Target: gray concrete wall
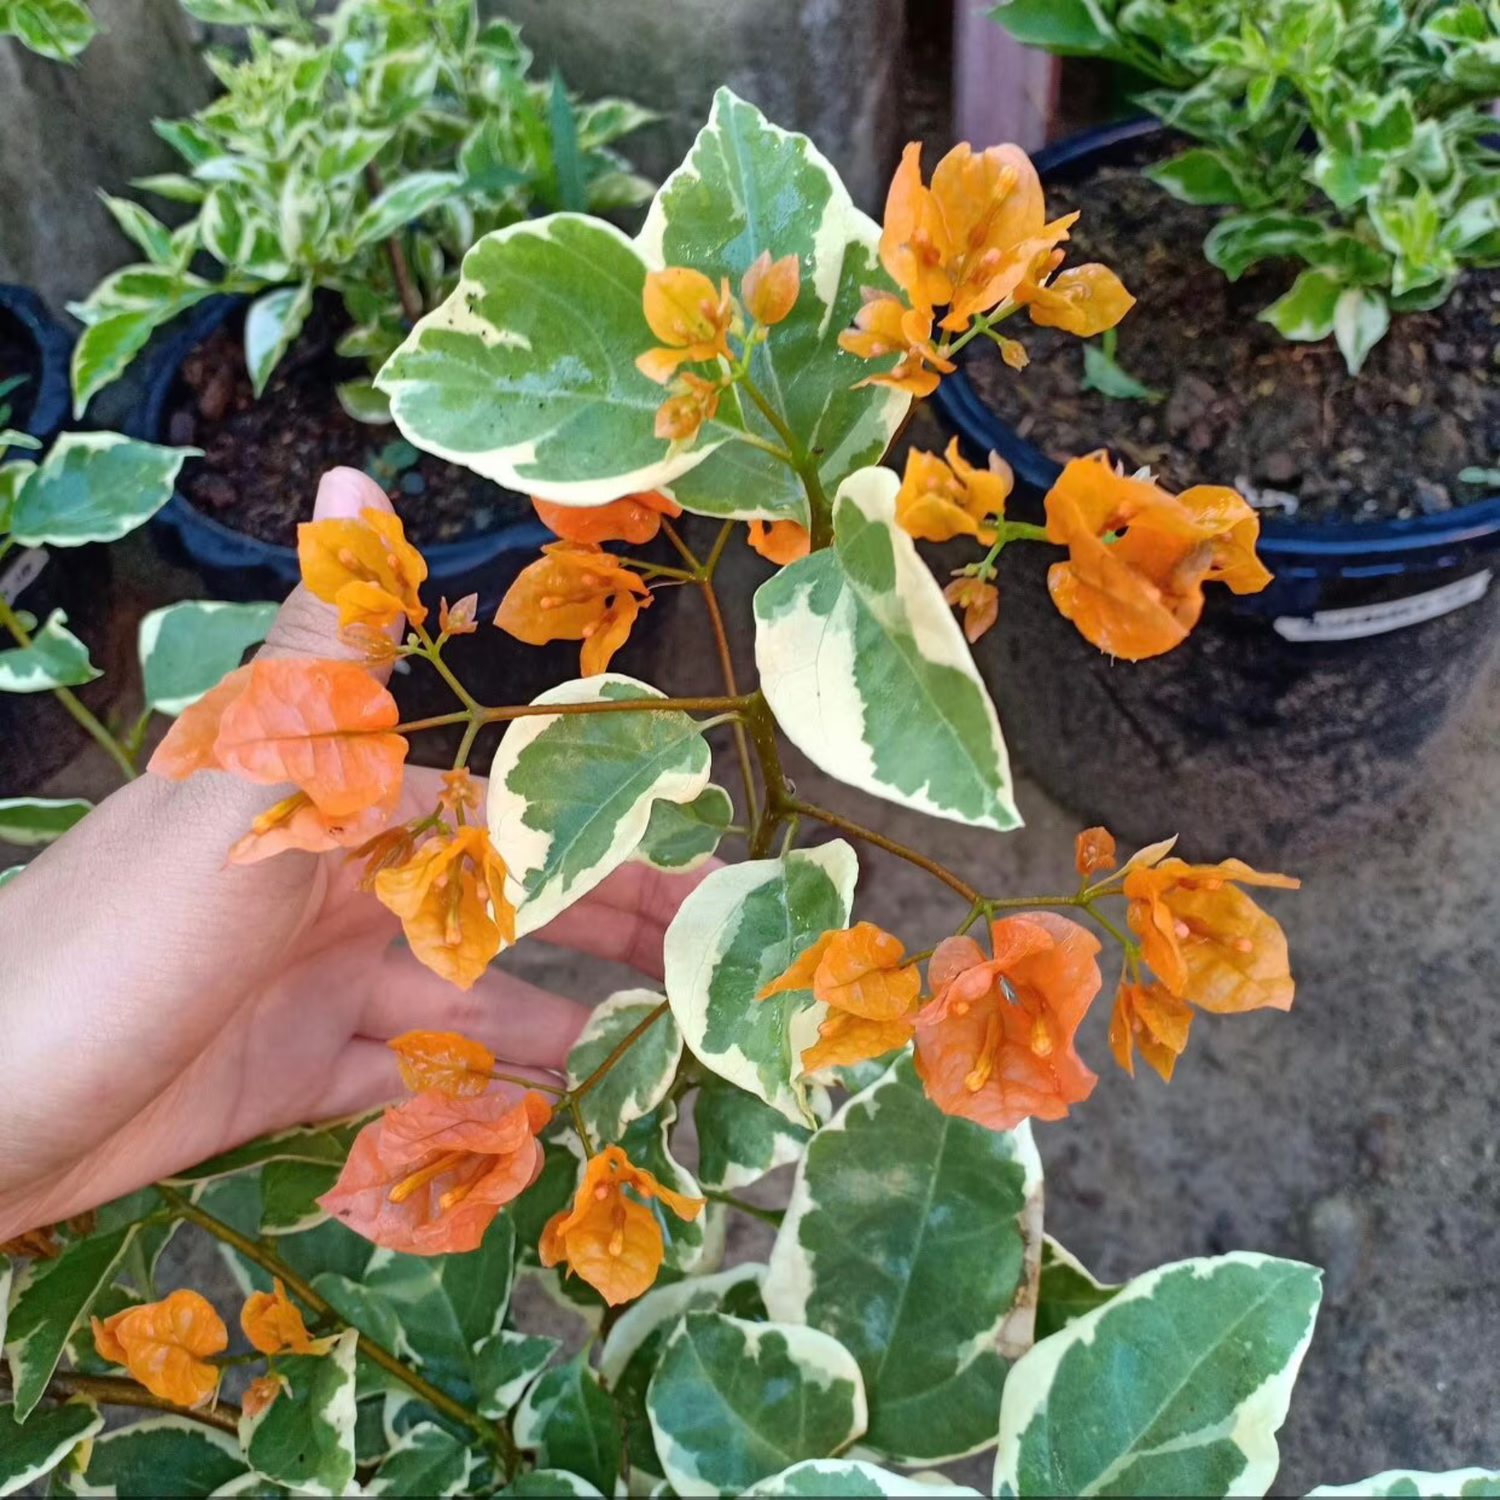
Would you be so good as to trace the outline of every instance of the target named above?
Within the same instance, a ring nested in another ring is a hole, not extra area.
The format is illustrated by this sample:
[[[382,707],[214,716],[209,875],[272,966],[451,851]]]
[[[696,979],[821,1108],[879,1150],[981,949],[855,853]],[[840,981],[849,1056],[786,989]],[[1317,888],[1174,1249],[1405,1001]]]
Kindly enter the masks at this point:
[[[152,117],[188,114],[209,96],[212,81],[197,56],[191,23],[173,0],[91,0],[102,30],[75,65],[61,64],[33,55],[13,39],[0,40],[0,280],[33,286],[55,307],[86,294],[106,272],[137,257],[97,198],[96,188],[122,193],[130,177],[174,168],[177,158],[150,128]],[[153,211],[170,207],[157,200],[146,200]]]
[[[632,97],[667,117],[624,144],[646,174],[662,178],[680,161],[706,117],[715,88],[724,83],[757,105],[777,124],[807,132],[836,165],[858,204],[877,213],[904,137],[898,105],[906,0],[487,0],[486,9],[518,21],[543,66],[557,65],[572,88],[586,94],[616,94]]]

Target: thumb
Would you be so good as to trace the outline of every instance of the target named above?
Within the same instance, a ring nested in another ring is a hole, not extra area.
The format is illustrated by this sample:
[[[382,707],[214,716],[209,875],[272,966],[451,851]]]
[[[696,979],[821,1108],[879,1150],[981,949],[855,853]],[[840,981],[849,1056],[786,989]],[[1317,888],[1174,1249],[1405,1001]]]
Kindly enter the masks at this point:
[[[337,609],[315,597],[300,583],[281,607],[259,654],[270,657],[299,657],[325,659],[365,660],[365,652],[341,639]],[[386,494],[370,476],[349,467],[334,467],[320,479],[312,520],[357,519],[363,511],[372,509],[391,514],[392,507]],[[389,664],[371,670],[383,680],[389,675]],[[389,628],[392,640],[400,639],[401,621]]]

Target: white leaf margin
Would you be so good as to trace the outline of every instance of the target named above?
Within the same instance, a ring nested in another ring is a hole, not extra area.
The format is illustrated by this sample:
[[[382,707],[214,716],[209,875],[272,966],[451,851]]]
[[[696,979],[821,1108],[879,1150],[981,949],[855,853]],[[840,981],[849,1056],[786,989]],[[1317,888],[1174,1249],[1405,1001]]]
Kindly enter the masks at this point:
[[[1396,1484],[1412,1484],[1420,1497],[1455,1497],[1461,1494],[1464,1485],[1475,1481],[1500,1483],[1500,1471],[1473,1467],[1438,1473],[1408,1470],[1388,1470],[1348,1485],[1321,1485],[1308,1492],[1306,1500],[1320,1500],[1324,1497],[1368,1497],[1390,1495]]]
[[[944,1496],[954,1500],[978,1499],[979,1492],[969,1487],[950,1483],[942,1475],[900,1474],[865,1460],[832,1458],[806,1460],[752,1486],[745,1492],[747,1497],[787,1497],[838,1493],[830,1488],[793,1488],[791,1482],[798,1478],[837,1480],[851,1478],[865,1481],[878,1495],[896,1497],[919,1497]]]

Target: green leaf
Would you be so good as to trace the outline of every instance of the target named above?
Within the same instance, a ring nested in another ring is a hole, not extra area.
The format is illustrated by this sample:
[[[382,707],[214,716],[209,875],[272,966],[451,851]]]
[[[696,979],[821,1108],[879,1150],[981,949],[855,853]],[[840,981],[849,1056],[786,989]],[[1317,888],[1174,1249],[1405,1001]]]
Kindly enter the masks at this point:
[[[1029,1347],[1039,1261],[1042,1173],[1029,1128],[1003,1134],[940,1112],[926,1098],[909,1053],[874,1084],[851,1100],[808,1144],[771,1257],[764,1295],[771,1318],[806,1323],[841,1341],[859,1363],[870,1408],[864,1445],[903,1464],[946,1462],[993,1444],[1008,1361]]]
[[[1309,267],[1300,273],[1288,292],[1265,308],[1258,317],[1275,327],[1288,339],[1298,341],[1315,341],[1326,337],[1334,330],[1337,308],[1345,289],[1341,276],[1335,271],[1319,267]]]
[[[597,1143],[617,1142],[627,1125],[654,1110],[665,1098],[674,1081],[682,1050],[682,1036],[674,1019],[667,1013],[654,1021],[601,1080],[578,1100],[587,1127]],[[572,1089],[592,1074],[664,1001],[660,993],[644,990],[617,991],[595,1008],[567,1056],[567,1083]]]
[[[505,1488],[497,1493],[503,1497],[565,1497],[569,1496],[600,1497],[602,1492],[580,1477],[558,1469],[539,1468],[519,1475]]]
[[[783,859],[751,861],[715,870],[686,898],[669,927],[664,942],[665,982],[670,1005],[690,1051],[714,1073],[770,1104],[793,1123],[813,1123],[800,1055],[812,1043],[825,1008],[812,1002],[811,992],[779,994],[763,1001],[754,997],[824,931],[847,926],[857,871],[857,858],[848,843],[838,840],[811,849],[790,851]]]
[[[131,200],[114,197],[101,190],[99,196],[125,236],[155,264],[170,265],[174,259],[171,238],[171,231],[145,209]]]
[[[350,1489],[356,1466],[354,1446],[356,1329],[347,1329],[326,1355],[278,1355],[275,1369],[290,1382],[290,1393],[285,1391],[257,1416],[241,1418],[239,1436],[247,1459],[261,1476],[305,1494],[343,1495]]]
[[[353,420],[373,425],[391,422],[390,404],[387,397],[368,380],[350,380],[338,384],[335,388],[336,395],[342,408]]]
[[[830,494],[853,470],[878,462],[910,407],[909,395],[886,387],[857,385],[871,372],[864,361],[838,348],[837,333],[852,325],[867,286],[889,286],[876,258],[880,227],[856,208],[833,167],[806,137],[771,125],[753,105],[720,88],[708,120],[682,166],[662,184],[638,238],[642,252],[653,264],[686,265],[737,289],[744,272],[761,252],[798,256],[802,283],[794,309],[753,353],[749,375],[785,424],[815,452],[822,486]],[[705,455],[705,442],[733,436],[742,428],[773,444],[779,441],[774,429],[750,403],[726,396],[693,450],[704,460],[664,486],[689,511],[722,516],[780,516],[807,522],[807,502],[801,483],[784,462],[760,447],[729,440]]]
[[[14,0],[0,10],[0,34],[13,33],[29,50],[57,62],[71,61],[81,54],[97,32],[98,27],[86,5],[79,0]]]
[[[507,894],[517,909],[516,930],[519,937],[540,927],[593,888],[631,855],[647,830],[654,801],[690,802],[705,788],[710,770],[710,752],[697,723],[680,711],[649,711],[526,717],[515,720],[505,734],[491,767],[488,812],[491,836],[508,869]],[[539,705],[662,697],[658,690],[621,674],[603,674],[559,685],[534,700]]]
[[[1390,308],[1385,296],[1377,289],[1365,287],[1349,287],[1342,291],[1335,305],[1333,329],[1336,341],[1351,375],[1358,374],[1373,347],[1382,339],[1390,326]]]
[[[31,1263],[15,1275],[7,1297],[8,1315],[4,1329],[4,1353],[10,1370],[15,1417],[24,1422],[36,1407],[73,1333],[87,1318],[94,1300],[111,1282],[136,1231],[133,1224],[112,1232],[70,1242],[55,1260]]]
[[[466,1442],[430,1422],[422,1422],[407,1431],[390,1451],[362,1492],[367,1495],[421,1496],[450,1496],[468,1493],[468,1483],[477,1461]]]
[[[45,623],[33,634],[30,646],[0,650],[0,692],[31,693],[79,685],[95,679],[103,674],[90,663],[87,647],[66,628],[67,615],[61,610],[54,610]]]
[[[654,1445],[646,1408],[647,1391],[669,1337],[687,1310],[722,1311],[757,1320],[765,1318],[760,1289],[767,1267],[748,1262],[714,1274],[657,1285],[627,1307],[610,1328],[599,1359],[600,1376],[614,1396],[625,1421],[628,1459],[631,1469],[661,1476],[662,1466]]]
[[[1057,1332],[1111,1299],[1120,1288],[1116,1285],[1105,1285],[1094,1278],[1075,1257],[1050,1236],[1045,1236],[1042,1243],[1040,1278],[1034,1337],[1039,1341]]]
[[[1160,1268],[1128,1283],[1109,1301],[1038,1344],[1013,1367],[1004,1387],[994,1488],[997,1494],[1263,1494],[1275,1475],[1279,1457],[1275,1435],[1285,1417],[1293,1383],[1311,1337],[1320,1296],[1320,1272],[1304,1264],[1243,1252],[1212,1259],[1189,1260]]]
[[[951,1500],[978,1496],[978,1492],[967,1487],[946,1482],[930,1483],[911,1475],[894,1473],[868,1462],[843,1459],[823,1459],[805,1461],[751,1487],[745,1495],[756,1497],[907,1497],[947,1497]]]
[[[687,1312],[668,1341],[660,1366],[650,1384],[647,1405],[656,1447],[672,1488],[680,1495],[735,1495],[803,1460],[833,1456],[863,1432],[867,1413],[860,1371],[851,1354],[830,1336],[804,1326],[749,1322],[719,1312]]]
[[[40,846],[55,840],[81,820],[92,808],[92,804],[82,799],[50,799],[20,798],[16,799],[0,799],[0,841],[22,847]]]
[[[355,1134],[369,1116],[360,1116],[338,1125],[296,1128],[263,1136],[174,1175],[166,1180],[175,1185],[206,1182],[253,1170],[267,1162],[278,1160],[309,1162],[340,1167],[346,1159]]]
[[[355,221],[352,231],[355,244],[362,245],[385,239],[412,221],[420,218],[442,201],[455,195],[463,184],[462,175],[456,172],[420,171],[410,174],[386,188],[364,210]]]
[[[510,1330],[502,1330],[479,1344],[475,1352],[473,1378],[477,1407],[481,1415],[497,1419],[504,1418],[515,1406],[534,1379],[545,1369],[561,1346],[560,1341],[549,1337],[531,1335]]]
[[[1117,56],[1118,38],[1097,0],[1009,0],[986,12],[989,17],[998,22],[1020,42],[1058,55]]]
[[[0,887],[3,887],[18,877],[24,869],[25,865],[15,865],[0,870]]]
[[[1019,826],[1007,755],[996,713],[943,591],[894,517],[899,477],[887,468],[869,468],[843,483],[834,501],[835,544],[782,568],[755,593],[756,659],[763,691],[784,733],[818,768],[861,790],[929,814],[1002,831]]]
[[[316,1200],[333,1187],[341,1170],[333,1165],[284,1160],[267,1162],[262,1172],[261,1187],[261,1233],[275,1236],[302,1232],[324,1222],[329,1217]]]
[[[551,136],[551,147],[556,184],[557,207],[566,211],[583,212],[589,207],[579,150],[578,123],[560,72],[553,67],[549,91],[548,118]]]
[[[69,1403],[58,1407],[37,1411],[23,1424],[16,1421],[11,1403],[0,1404],[0,1497],[14,1494],[51,1472],[77,1445],[103,1429],[103,1417],[92,1403]]]
[[[1097,344],[1089,340],[1082,344],[1084,374],[1081,388],[1097,390],[1109,399],[1136,400],[1157,403],[1165,399],[1166,392],[1148,386],[1136,379],[1118,363],[1115,353],[1117,345],[1117,329],[1109,329]]]
[[[404,435],[420,447],[521,492],[585,505],[656,487],[704,458],[714,438],[675,456],[654,433],[654,417],[665,393],[636,369],[634,360],[652,341],[641,303],[647,265],[634,243],[603,220],[562,214],[518,223],[485,236],[465,256],[459,286],[441,307],[424,317],[376,377],[376,386],[390,397],[392,417]]]
[[[1331,1500],[1335,1497],[1446,1497],[1500,1497],[1500,1471],[1469,1468],[1440,1473],[1403,1470],[1386,1471],[1353,1484],[1341,1486],[1319,1486],[1308,1493],[1307,1500]]]
[[[733,820],[733,805],[729,795],[723,788],[711,783],[692,802],[684,804],[662,801],[654,802],[645,834],[632,857],[659,870],[681,873],[697,868],[715,852],[721,839]]]
[[[305,281],[296,286],[282,287],[263,294],[252,302],[246,316],[244,328],[244,346],[246,362],[255,396],[261,396],[275,368],[299,333],[312,307],[313,283]]]
[[[1330,231],[1320,220],[1306,216],[1274,212],[1235,215],[1221,220],[1204,240],[1204,252],[1207,259],[1233,280],[1238,280],[1252,265],[1271,257],[1305,257],[1321,244]]]
[[[75,418],[82,418],[92,396],[115,381],[148,342],[155,330],[210,295],[214,288],[196,278],[153,267],[133,268],[142,293],[122,304],[105,301],[90,309],[70,304],[70,308],[86,325],[73,350],[71,363]],[[154,284],[154,297],[146,292],[148,276],[139,274],[145,268]]]
[[[139,623],[138,647],[147,709],[176,717],[240,664],[246,648],[263,641],[279,607],[273,603],[231,604],[225,602],[189,600],[149,612]]]
[[[114,433],[64,433],[20,489],[10,527],[15,540],[23,545],[68,547],[117,540],[148,521],[170,499],[176,477],[185,459],[198,453],[197,449],[165,447],[133,440]]]
[[[321,139],[315,165],[316,174],[323,182],[334,182],[362,172],[394,134],[391,128],[371,128],[347,127],[327,134]]]
[[[249,1473],[235,1437],[182,1417],[167,1415],[113,1429],[94,1438],[85,1476],[59,1475],[61,1491],[72,1495],[101,1494],[118,1496],[120,1500],[164,1500],[168,1497],[208,1497]]]
[[[560,1468],[585,1480],[606,1496],[613,1494],[622,1463],[623,1443],[619,1412],[580,1354],[566,1364],[545,1372],[527,1394],[515,1418],[514,1431],[518,1446],[534,1452],[540,1469]]]
[[[0,467],[0,533],[8,531],[16,500],[27,479],[36,470],[37,464],[28,460],[17,460]],[[28,438],[22,446],[40,446]],[[14,446],[16,434],[7,433],[8,438]]]
[[[1211,149],[1196,146],[1160,163],[1154,163],[1143,168],[1143,175],[1160,185],[1178,199],[1186,203],[1243,206],[1246,201],[1244,189],[1222,154]]]
[[[705,1188],[729,1192],[758,1180],[771,1170],[798,1160],[813,1133],[804,1125],[796,1124],[757,1097],[712,1075],[701,1083],[694,1104],[694,1117],[700,1152],[698,1179]]]
[[[179,173],[160,173],[131,179],[131,186],[167,199],[171,201],[193,204],[201,203],[206,195],[206,190],[202,184],[189,177]]]

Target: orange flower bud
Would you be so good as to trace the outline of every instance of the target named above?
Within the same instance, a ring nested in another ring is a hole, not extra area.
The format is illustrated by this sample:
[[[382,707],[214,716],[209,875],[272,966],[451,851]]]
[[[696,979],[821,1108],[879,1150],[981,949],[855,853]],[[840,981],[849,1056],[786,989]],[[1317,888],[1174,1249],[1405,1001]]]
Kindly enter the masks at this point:
[[[898,363],[887,372],[865,378],[856,385],[881,384],[901,389],[918,398],[928,396],[937,388],[942,374],[951,373],[956,366],[936,349],[932,342],[932,316],[929,310],[906,308],[898,298],[879,294],[866,301],[855,318],[856,328],[840,333],[838,343],[843,350],[868,360],[899,354]]]
[[[1114,837],[1103,826],[1095,826],[1080,832],[1075,838],[1075,866],[1080,876],[1086,878],[1103,871],[1114,869],[1117,863],[1116,853],[1117,847]]]
[[[1134,305],[1136,300],[1124,287],[1115,272],[1100,264],[1088,264],[1059,272],[1051,281],[1044,284],[1024,282],[1014,292],[1016,300],[1027,306],[1032,322],[1041,326],[1056,327],[1081,337],[1093,336],[1117,325]]]
[[[749,546],[760,555],[781,567],[809,554],[811,538],[806,528],[794,521],[784,520],[768,522],[757,519],[749,521],[746,539]]]
[[[478,593],[472,593],[460,599],[450,607],[445,597],[440,600],[439,626],[442,634],[450,636],[472,633],[477,630]]]
[[[789,315],[798,297],[800,284],[800,267],[797,255],[788,255],[773,262],[769,250],[763,250],[747,269],[741,281],[741,296],[748,314],[757,322],[768,326],[778,324]]]
[[[240,1319],[242,1330],[253,1348],[267,1356],[288,1352],[301,1355],[326,1353],[334,1342],[333,1338],[313,1339],[308,1332],[300,1311],[289,1299],[281,1280],[276,1278],[271,1292],[252,1292],[242,1307]]]
[[[971,644],[976,642],[997,622],[999,607],[999,592],[993,584],[959,570],[953,576],[953,580],[944,589],[944,599],[963,613],[963,626],[966,638]]]
[[[657,408],[653,435],[666,441],[686,443],[694,439],[704,423],[712,420],[717,411],[721,392],[721,385],[684,371],[673,385],[673,394]]]
[[[242,1397],[241,1408],[244,1415],[252,1419],[264,1412],[283,1391],[290,1393],[290,1383],[282,1375],[268,1374],[251,1379]]]

